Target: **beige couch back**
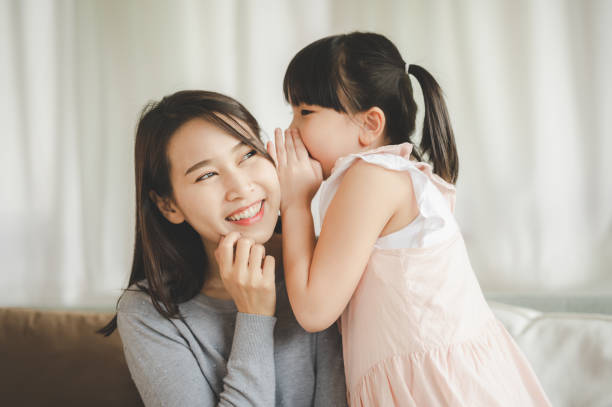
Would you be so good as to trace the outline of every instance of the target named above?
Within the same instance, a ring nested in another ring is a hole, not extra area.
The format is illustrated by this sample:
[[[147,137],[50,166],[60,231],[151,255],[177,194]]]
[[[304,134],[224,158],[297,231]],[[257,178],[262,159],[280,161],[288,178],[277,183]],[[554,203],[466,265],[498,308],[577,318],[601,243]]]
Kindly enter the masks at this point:
[[[17,308],[0,308],[0,404],[8,406],[143,406],[142,402],[132,381],[125,361],[119,336],[117,332],[107,338],[93,333],[109,321],[113,314],[100,312],[46,311]]]

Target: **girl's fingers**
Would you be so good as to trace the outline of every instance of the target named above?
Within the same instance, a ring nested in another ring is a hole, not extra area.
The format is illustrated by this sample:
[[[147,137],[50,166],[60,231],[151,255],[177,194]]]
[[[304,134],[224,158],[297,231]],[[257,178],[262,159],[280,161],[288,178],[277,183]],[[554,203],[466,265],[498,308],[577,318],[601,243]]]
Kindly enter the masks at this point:
[[[274,145],[275,144],[270,141],[268,141],[266,148],[267,151],[269,155],[270,155],[274,162],[275,166],[278,166],[278,164],[276,156],[276,149]]]
[[[287,161],[295,161],[297,157],[296,154],[294,145],[293,141],[292,130],[288,128],[285,132],[285,146],[287,158]]]
[[[312,167],[314,173],[318,179],[322,179],[323,175],[322,172],[322,168],[320,162],[314,159],[310,158],[309,159],[310,163]]]
[[[293,137],[293,141],[298,159],[303,160],[307,160],[309,157],[308,152],[301,138],[301,136],[297,130],[294,130],[292,133]]]
[[[275,138],[275,145],[277,162],[277,166],[286,166],[286,158],[285,145],[284,141],[282,137],[282,132],[280,128],[276,128],[274,132]]]

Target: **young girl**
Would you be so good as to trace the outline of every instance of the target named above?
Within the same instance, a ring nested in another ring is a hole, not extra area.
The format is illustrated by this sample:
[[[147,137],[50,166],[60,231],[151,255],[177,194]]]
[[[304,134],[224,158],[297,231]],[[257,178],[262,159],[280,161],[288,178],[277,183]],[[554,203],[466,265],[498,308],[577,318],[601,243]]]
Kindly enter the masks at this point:
[[[291,313],[282,278],[275,280],[275,260],[270,254],[278,257],[275,230],[278,217],[280,190],[275,168],[259,137],[259,125],[253,116],[237,101],[217,93],[201,91],[181,91],[146,106],[138,126],[135,147],[136,211],[136,235],[130,287],[120,298],[117,317],[100,332],[109,335],[118,326],[129,370],[146,406],[312,406],[347,405],[338,331],[333,329],[313,335],[304,332]]]
[[[406,66],[396,47],[385,36],[369,33],[355,33],[324,38],[302,49],[289,64],[284,81],[284,95],[293,108],[293,120],[282,141],[280,129],[275,130],[276,147],[268,146],[277,163],[282,193],[283,251],[287,289],[294,313],[302,326],[312,332],[328,328],[340,316],[349,404],[355,406],[548,406],[549,402],[524,356],[487,306],[474,274],[453,211],[458,162],[454,138],[441,90],[431,74],[417,65]],[[411,135],[415,128],[416,107],[409,75],[418,80],[424,96],[425,110],[422,138],[419,145],[412,144]],[[319,185],[321,232],[316,241],[309,204]]]

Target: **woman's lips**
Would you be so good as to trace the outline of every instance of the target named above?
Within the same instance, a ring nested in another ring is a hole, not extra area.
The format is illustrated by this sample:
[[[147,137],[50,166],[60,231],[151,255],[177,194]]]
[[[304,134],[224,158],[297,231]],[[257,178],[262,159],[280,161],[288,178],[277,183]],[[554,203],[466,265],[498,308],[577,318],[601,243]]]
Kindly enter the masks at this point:
[[[241,209],[233,213],[233,214],[226,218],[226,220],[232,223],[244,226],[250,225],[257,222],[262,219],[264,212],[264,200],[255,203],[244,209]],[[239,219],[231,219],[229,218],[242,216],[246,215],[246,216]],[[257,210],[258,205],[259,209]]]

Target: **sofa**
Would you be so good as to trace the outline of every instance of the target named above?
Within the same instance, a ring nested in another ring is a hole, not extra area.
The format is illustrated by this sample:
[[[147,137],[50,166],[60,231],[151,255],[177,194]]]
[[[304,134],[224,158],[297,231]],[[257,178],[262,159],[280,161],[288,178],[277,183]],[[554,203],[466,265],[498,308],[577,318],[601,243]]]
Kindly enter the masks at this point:
[[[123,356],[120,338],[116,332],[107,339],[93,332],[112,318],[112,312],[57,311],[17,308],[0,308],[0,401],[4,406],[142,406],[142,402],[132,381]],[[531,308],[503,303],[489,299],[490,305],[497,317],[502,321],[530,361],[553,405],[560,407],[597,407],[612,406],[612,315],[570,312],[544,312]]]
[[[0,405],[7,406],[144,406],[132,381],[123,355],[121,341],[117,332],[106,338],[94,332],[109,321],[113,314],[109,312],[58,311],[18,308],[0,308]]]
[[[570,312],[544,312],[529,308],[489,301],[490,306],[500,321],[504,324],[531,364],[553,406],[566,407],[612,407],[612,315]]]

